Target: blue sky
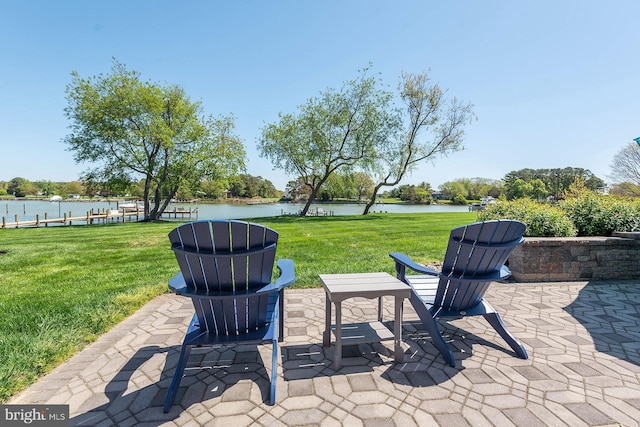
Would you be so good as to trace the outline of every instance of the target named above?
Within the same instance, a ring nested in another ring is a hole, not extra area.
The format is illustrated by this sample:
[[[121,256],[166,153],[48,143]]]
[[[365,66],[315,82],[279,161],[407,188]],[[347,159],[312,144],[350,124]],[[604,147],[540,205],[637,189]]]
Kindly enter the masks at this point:
[[[394,89],[402,72],[419,73],[430,69],[430,76],[451,94],[474,105],[478,120],[466,127],[465,150],[420,166],[404,183],[429,182],[433,187],[458,178],[502,178],[508,172],[524,168],[581,167],[606,180],[614,154],[639,135],[640,89],[640,1],[474,1],[381,0],[271,1],[171,1],[157,0],[67,1],[1,1],[0,6],[0,181],[19,176],[34,180],[74,181],[86,166],[76,165],[62,140],[68,132],[68,121],[64,118],[65,90],[73,70],[86,77],[109,73],[113,57],[152,82],[181,85],[192,100],[201,100],[207,115],[235,115],[238,135],[242,138],[249,156],[248,173],[269,179],[281,190],[290,178],[259,156],[255,146],[263,125],[277,121],[278,113],[292,113],[308,99],[357,76],[358,70],[371,63],[387,85]]]

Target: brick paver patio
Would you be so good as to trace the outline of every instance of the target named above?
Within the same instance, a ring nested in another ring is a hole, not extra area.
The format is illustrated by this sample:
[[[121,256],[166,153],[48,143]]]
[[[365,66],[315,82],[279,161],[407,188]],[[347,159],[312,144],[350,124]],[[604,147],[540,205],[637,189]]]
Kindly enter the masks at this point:
[[[429,337],[415,327],[417,318],[407,300],[405,304],[404,329],[405,364],[393,363],[393,342],[346,348],[341,371],[332,369],[333,347],[323,348],[324,298],[323,290],[286,290],[286,336],[281,349],[277,404],[267,405],[271,346],[240,346],[230,349],[195,349],[173,409],[165,415],[161,407],[178,358],[181,341],[193,311],[190,300],[172,295],[161,295],[91,345],[8,403],[69,403],[72,425],[111,426],[297,426],[310,425],[333,426],[637,426],[640,422],[640,285],[633,281],[493,284],[486,297],[498,309],[511,332],[524,342],[530,356],[528,360],[518,359],[481,317],[453,321],[447,326],[445,339],[450,340],[456,356],[456,368],[448,367],[429,341]],[[344,302],[343,322],[376,318],[376,300],[356,299]],[[392,320],[393,302],[388,299],[386,320]]]

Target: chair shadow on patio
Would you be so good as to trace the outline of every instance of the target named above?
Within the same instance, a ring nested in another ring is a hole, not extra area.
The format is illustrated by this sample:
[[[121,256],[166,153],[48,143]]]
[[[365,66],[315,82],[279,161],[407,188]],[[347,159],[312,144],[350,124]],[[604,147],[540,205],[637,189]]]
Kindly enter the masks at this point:
[[[268,371],[270,352],[268,346],[250,345],[237,345],[230,347],[206,347],[194,348],[177,396],[176,403],[169,413],[164,414],[161,409],[179,357],[180,345],[165,347],[150,345],[139,349],[112,378],[99,398],[86,402],[80,414],[70,419],[71,425],[96,425],[108,418],[116,421],[120,415],[123,420],[133,416],[149,425],[159,425],[180,416],[185,408],[220,397],[224,400],[250,400],[254,382],[259,389],[261,401],[266,405],[269,401],[270,381]],[[379,343],[345,346],[342,370],[337,371],[332,368],[333,346],[324,348],[320,339],[314,343],[281,345],[282,375],[289,386],[289,394],[294,393],[296,380],[304,380],[323,376],[327,377],[373,373],[379,366],[383,371],[380,377],[390,382],[415,387],[428,387],[447,381],[465,368],[459,363],[453,368],[447,365],[424,332],[414,328],[412,321],[404,323],[405,363],[394,363],[392,345]],[[473,346],[489,347],[509,353],[506,349],[459,328],[447,325],[443,330],[445,339],[456,349],[456,360],[460,362],[470,356]],[[159,382],[157,371],[161,370]]]
[[[123,420],[134,415],[139,421],[144,420],[145,425],[160,425],[178,417],[185,408],[224,395],[231,400],[249,399],[252,387],[251,382],[255,382],[259,389],[263,403],[268,404],[270,393],[270,380],[265,365],[269,360],[260,360],[264,356],[255,345],[244,344],[227,347],[201,347],[193,349],[178,392],[176,402],[169,413],[163,413],[162,409],[167,391],[177,365],[181,347],[180,345],[167,347],[147,346],[138,350],[106,385],[101,404],[95,401],[87,402],[81,410],[83,412],[70,420],[70,425],[95,425],[103,421],[106,413],[113,421],[122,413]],[[164,359],[166,355],[159,382],[157,376],[159,360],[152,360],[159,357]]]
[[[640,366],[640,352],[637,344],[640,340],[640,291],[636,282],[600,282],[594,281],[588,283],[582,288],[574,301],[563,309],[581,323],[592,337],[596,350]]]
[[[447,381],[464,369],[463,360],[472,356],[473,348],[487,348],[500,351],[511,357],[515,354],[511,350],[491,341],[492,337],[488,340],[444,321],[440,321],[441,330],[446,341],[455,350],[456,360],[456,367],[449,366],[442,358],[419,320],[403,321],[403,333],[404,363],[395,363],[392,342],[350,345],[343,347],[342,369],[336,371],[332,365],[334,346],[333,340],[330,347],[323,347],[321,341],[309,343],[282,346],[283,359],[283,374],[285,381],[305,380],[323,376],[355,375],[373,372],[378,367],[382,367],[384,371],[381,377],[393,383],[418,387],[426,387],[440,384]],[[392,322],[382,322],[389,328],[393,329]]]

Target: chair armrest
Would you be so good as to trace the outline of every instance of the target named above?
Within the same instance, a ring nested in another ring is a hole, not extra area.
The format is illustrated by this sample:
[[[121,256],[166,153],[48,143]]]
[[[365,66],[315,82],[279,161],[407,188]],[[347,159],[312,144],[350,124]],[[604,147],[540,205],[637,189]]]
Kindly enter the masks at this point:
[[[499,270],[489,274],[480,276],[481,275],[471,276],[466,276],[464,275],[457,278],[464,280],[479,281],[486,281],[484,282],[493,281],[499,281],[508,279],[511,275],[511,271],[509,270],[507,266],[503,265]]]
[[[388,255],[395,260],[396,264],[396,269],[398,272],[398,265],[400,265],[408,268],[422,274],[426,274],[440,277],[441,273],[434,270],[423,265],[418,264],[411,260],[410,257],[402,253],[395,252]]]
[[[290,259],[279,259],[277,262],[277,267],[280,273],[279,277],[278,277],[274,283],[275,287],[282,288],[287,287],[295,282],[296,278],[294,267],[294,261]]]
[[[276,265],[279,271],[279,277],[273,282],[259,289],[257,292],[270,292],[276,290],[280,290],[290,285],[295,282],[296,278],[294,268],[294,264],[293,260],[289,259],[279,259]]]
[[[187,288],[187,286],[183,276],[182,273],[177,273],[174,277],[170,279],[168,285],[169,289],[179,295],[181,295]]]

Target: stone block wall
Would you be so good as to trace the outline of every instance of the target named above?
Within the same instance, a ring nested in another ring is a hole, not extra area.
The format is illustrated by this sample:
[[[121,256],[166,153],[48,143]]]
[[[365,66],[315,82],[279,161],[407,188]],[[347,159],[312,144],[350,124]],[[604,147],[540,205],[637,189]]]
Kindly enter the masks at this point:
[[[615,233],[614,237],[537,238],[527,237],[525,243],[514,250],[508,260],[508,265],[512,272],[512,279],[519,282],[535,282],[558,281],[622,279],[640,278],[640,233]]]

